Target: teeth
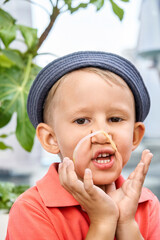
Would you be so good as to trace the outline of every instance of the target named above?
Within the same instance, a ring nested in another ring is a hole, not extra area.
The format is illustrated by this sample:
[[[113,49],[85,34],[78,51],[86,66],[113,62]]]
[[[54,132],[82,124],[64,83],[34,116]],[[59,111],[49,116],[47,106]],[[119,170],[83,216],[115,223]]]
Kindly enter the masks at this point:
[[[96,162],[99,163],[109,163],[111,161],[109,160],[99,160],[95,159]]]
[[[110,154],[104,153],[103,152],[102,157],[108,157],[109,155]]]
[[[110,155],[106,153],[102,153],[104,154],[100,154],[98,155],[99,159],[101,157],[108,157]]]

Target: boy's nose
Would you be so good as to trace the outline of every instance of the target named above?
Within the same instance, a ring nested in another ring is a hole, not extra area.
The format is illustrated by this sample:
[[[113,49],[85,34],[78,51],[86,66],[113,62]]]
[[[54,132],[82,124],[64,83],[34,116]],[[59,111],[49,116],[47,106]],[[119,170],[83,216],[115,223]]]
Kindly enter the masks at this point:
[[[110,143],[110,141],[103,132],[104,131],[100,132],[95,135],[91,138],[91,142],[93,143],[97,143],[101,144]],[[109,137],[112,139],[112,137],[108,132]],[[94,132],[96,131],[91,131]]]

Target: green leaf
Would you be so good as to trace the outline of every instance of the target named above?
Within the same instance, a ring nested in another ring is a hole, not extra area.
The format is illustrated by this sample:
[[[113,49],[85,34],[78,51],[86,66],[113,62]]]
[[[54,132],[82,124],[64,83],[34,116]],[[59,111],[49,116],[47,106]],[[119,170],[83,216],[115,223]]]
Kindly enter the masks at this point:
[[[65,4],[69,5],[70,7],[72,3],[72,0],[64,0]]]
[[[29,49],[32,49],[37,45],[38,41],[37,33],[37,29],[31,28],[26,26],[20,25],[18,25],[19,30],[20,30],[23,37],[25,41],[25,42]]]
[[[10,68],[10,67],[15,65],[19,67],[19,68],[23,68],[24,66],[23,60],[21,56],[18,51],[11,49],[3,49],[5,50],[0,50],[0,66],[6,68],[4,67],[9,68]]]
[[[25,191],[31,186],[27,185],[16,185],[18,186],[14,186],[13,191],[13,193],[19,194],[18,195],[23,193]]]
[[[2,51],[0,51],[0,67],[9,68],[15,64],[9,59],[9,58],[4,55]]]
[[[11,0],[5,0],[3,4],[4,4],[10,1]]]
[[[24,108],[23,110],[24,107],[20,107],[19,109],[24,111],[18,111],[17,124],[16,132],[16,136],[18,140],[21,145],[26,151],[30,152],[32,148],[34,142],[35,130],[28,117],[27,112]],[[22,97],[22,101],[27,102],[23,99],[23,95]]]
[[[32,64],[32,58],[30,55],[26,61],[24,69],[21,69],[15,66],[10,67],[9,69],[0,67],[0,103],[1,101],[0,114],[0,127],[2,127],[9,122],[14,112],[18,113],[17,114],[17,120],[16,135],[19,142],[24,149],[28,151],[31,151],[33,144],[34,137],[35,133],[35,129],[32,126],[29,120],[26,109],[28,92],[33,81],[40,70],[40,67],[36,66],[37,65]]]
[[[120,0],[124,2],[129,2],[131,0]]]
[[[0,111],[0,128],[1,128],[8,124],[11,119],[12,115],[14,111],[15,110],[11,109],[6,111],[6,109],[10,101],[3,101],[1,102]]]
[[[6,138],[13,134],[15,132],[12,132],[8,134],[2,134],[1,133],[0,138]]]
[[[16,32],[17,28],[16,25],[10,25],[12,26],[7,26],[0,29],[0,37],[6,48],[7,48],[12,41],[15,40],[16,36]]]
[[[23,68],[24,66],[23,60],[19,52],[15,50],[11,49],[6,49],[8,50],[4,49],[6,50],[2,50],[2,52],[12,63],[12,65],[15,65],[19,67],[19,68]]]
[[[16,186],[15,184],[8,182],[0,182],[0,209],[3,209],[10,210],[11,207],[19,195],[21,194],[29,188],[29,185],[20,185]]]
[[[7,138],[9,136],[6,134],[2,134],[1,136],[0,134],[0,138]]]
[[[9,146],[2,142],[0,142],[0,150],[13,149],[11,146]]]
[[[5,11],[0,8],[0,29],[3,28],[4,28],[14,25],[16,21],[9,13]]]
[[[117,5],[113,0],[110,0],[112,7],[114,13],[118,16],[120,20],[122,20],[124,15],[124,10]]]
[[[85,8],[88,7],[88,3],[81,3],[76,7],[74,7],[68,6],[68,10],[70,10],[71,14],[75,12],[81,8]]]
[[[91,0],[90,3],[94,4],[96,7],[98,12],[101,8],[102,8],[104,4],[104,0]]]

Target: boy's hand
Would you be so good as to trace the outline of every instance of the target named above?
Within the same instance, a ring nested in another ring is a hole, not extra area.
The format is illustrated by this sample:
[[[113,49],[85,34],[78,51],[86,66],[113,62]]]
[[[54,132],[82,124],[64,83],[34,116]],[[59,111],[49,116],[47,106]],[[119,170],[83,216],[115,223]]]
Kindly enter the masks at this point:
[[[138,204],[139,199],[141,194],[142,187],[145,179],[145,177],[149,168],[150,163],[153,156],[150,152],[149,150],[144,150],[142,154],[141,160],[140,162],[135,169],[129,176],[127,180],[123,183],[122,187],[112,192],[108,193],[116,203],[118,207],[119,211],[119,218],[117,226],[116,235],[117,239],[124,239],[122,240],[128,239],[128,234],[130,237],[130,239],[143,239],[140,233],[139,228],[136,222],[135,221],[135,216]]]
[[[91,169],[86,169],[84,175],[84,181],[79,180],[74,169],[74,165],[72,161],[68,158],[65,158],[63,162],[59,164],[59,176],[61,184],[65,189],[73,195],[73,196],[80,204],[88,214],[91,222],[93,224],[101,224],[106,226],[106,224],[113,225],[117,225],[117,221],[119,216],[118,209],[116,204],[112,199],[111,197],[106,194],[103,190],[93,184]],[[111,184],[107,186],[107,192],[112,192],[115,188],[116,187],[112,184]]]
[[[135,221],[135,216],[143,184],[153,155],[151,154],[149,150],[144,150],[142,154],[141,160],[135,169],[129,176],[127,180],[123,183],[122,187],[116,190],[114,184],[107,185],[105,191],[105,192],[101,189],[93,184],[92,175],[90,168],[85,170],[84,178],[83,182],[79,180],[75,172],[73,163],[70,159],[66,158],[64,160],[59,166],[59,173],[60,181],[62,185],[66,190],[72,194],[74,198],[78,201],[88,214],[91,222],[91,226],[93,230],[94,234],[91,234],[91,239],[95,236],[95,225],[99,229],[103,229],[107,232],[109,228],[112,234],[111,240],[114,235],[115,230],[117,239],[121,239],[125,240],[128,239],[128,234],[135,240],[143,239],[139,231],[139,227]],[[105,237],[104,233],[101,235]]]
[[[140,197],[143,184],[153,155],[151,154],[149,150],[144,150],[142,154],[141,160],[140,162],[135,169],[129,176],[127,180],[123,183],[122,187],[110,193],[109,194],[114,201],[116,202],[119,209],[119,220],[118,222],[122,224],[123,223],[130,220],[130,219],[134,219],[138,204],[139,199]]]

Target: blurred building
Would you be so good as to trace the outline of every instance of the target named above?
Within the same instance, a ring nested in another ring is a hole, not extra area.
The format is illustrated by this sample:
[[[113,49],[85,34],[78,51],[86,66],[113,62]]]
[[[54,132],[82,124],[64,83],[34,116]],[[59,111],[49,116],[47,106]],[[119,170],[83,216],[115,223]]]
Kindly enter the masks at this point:
[[[139,20],[140,22],[140,26],[136,49],[126,52],[129,58],[132,58],[132,61],[134,61],[138,68],[144,80],[150,95],[151,101],[151,107],[150,112],[145,121],[146,131],[144,138],[141,145],[135,152],[132,156],[131,161],[127,165],[124,172],[126,171],[126,177],[136,165],[141,156],[142,149],[149,148],[154,155],[145,184],[160,198],[160,111],[159,107],[160,101],[160,0],[142,0]]]
[[[141,71],[144,76],[149,91],[151,96],[151,111],[147,120],[146,123],[149,126],[146,133],[146,136],[157,138],[160,138],[160,112],[158,108],[158,103],[160,103],[160,0],[143,0],[142,3],[140,17],[140,28],[138,41],[137,46],[137,54],[139,58],[139,65],[141,65]]]

